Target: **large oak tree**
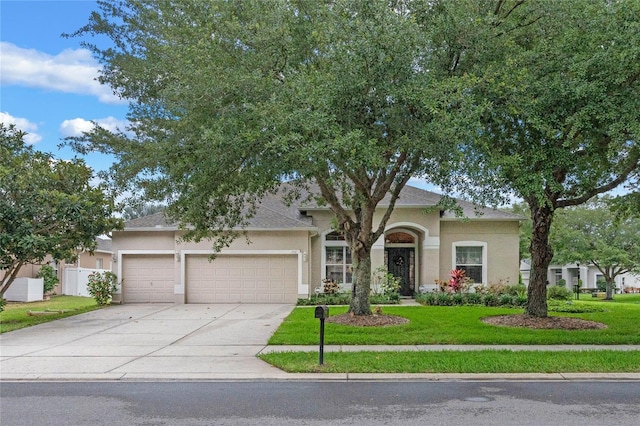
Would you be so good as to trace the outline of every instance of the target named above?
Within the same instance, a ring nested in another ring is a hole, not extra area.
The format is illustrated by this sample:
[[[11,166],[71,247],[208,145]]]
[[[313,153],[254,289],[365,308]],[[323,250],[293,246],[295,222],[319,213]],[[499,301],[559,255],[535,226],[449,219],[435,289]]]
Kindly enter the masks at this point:
[[[638,173],[640,152],[640,3],[634,0],[618,0],[508,1],[493,2],[496,7],[492,13],[479,16],[470,37],[462,30],[462,37],[467,36],[452,56],[460,73],[473,75],[475,83],[471,86],[479,101],[491,103],[483,117],[484,125],[471,145],[468,158],[483,165],[485,172],[473,178],[476,184],[510,189],[527,203],[531,214],[532,230],[530,249],[532,268],[526,314],[542,317],[547,315],[546,294],[547,269],[553,257],[549,236],[555,212],[559,209],[580,205],[595,196],[617,187]],[[467,14],[448,3],[453,22],[469,22]]]
[[[607,205],[608,198],[597,198],[584,205],[566,209],[558,214],[554,223],[551,241],[555,252],[554,263],[562,264],[579,262],[584,265],[592,264],[600,271],[606,282],[606,299],[612,299],[615,286],[615,278],[620,275],[628,273],[640,274],[640,212],[636,211],[635,217],[631,216],[622,218],[616,217]]]
[[[459,157],[455,141],[471,138],[473,126],[464,124],[476,114],[468,95],[438,59],[440,46],[431,42],[437,26],[427,26],[416,15],[435,12],[429,2],[352,0],[324,2],[300,0],[182,1],[130,0],[103,2],[78,35],[96,34],[108,36],[113,46],[88,45],[104,66],[100,80],[130,102],[130,133],[113,134],[97,128],[85,138],[75,139],[76,149],[96,149],[114,154],[119,161],[110,173],[120,188],[134,191],[148,199],[167,203],[169,216],[190,228],[186,238],[215,238],[215,248],[224,247],[235,235],[228,231],[243,224],[263,195],[276,190],[288,179],[296,189],[287,195],[299,196],[297,189],[315,188],[315,196],[335,213],[337,230],[343,233],[352,253],[354,273],[350,311],[357,315],[370,314],[371,247],[381,237],[402,188],[411,177],[423,177],[443,183]],[[374,220],[374,213],[385,196],[390,203],[379,220]]]

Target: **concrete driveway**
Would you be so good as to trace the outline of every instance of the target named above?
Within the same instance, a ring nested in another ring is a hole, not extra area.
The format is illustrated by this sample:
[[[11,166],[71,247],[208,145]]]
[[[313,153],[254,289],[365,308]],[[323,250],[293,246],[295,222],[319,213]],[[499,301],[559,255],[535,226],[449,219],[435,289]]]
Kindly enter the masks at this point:
[[[103,309],[0,335],[0,380],[117,380],[242,379],[276,378],[287,374],[254,357],[265,347],[269,338],[293,308],[293,305],[232,304],[194,305],[143,304],[139,305],[116,305]]]

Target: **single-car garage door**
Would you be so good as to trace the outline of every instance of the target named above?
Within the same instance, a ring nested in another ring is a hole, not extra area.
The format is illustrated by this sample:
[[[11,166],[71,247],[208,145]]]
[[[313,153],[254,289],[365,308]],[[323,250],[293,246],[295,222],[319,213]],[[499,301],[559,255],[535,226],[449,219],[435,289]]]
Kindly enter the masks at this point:
[[[297,285],[297,255],[275,255],[271,254],[243,255],[220,254],[211,263],[207,255],[186,255],[186,289],[187,303],[294,303],[298,298]]]
[[[122,258],[122,281],[123,303],[130,303],[174,302],[174,287],[175,283],[174,262],[174,255],[124,255]]]

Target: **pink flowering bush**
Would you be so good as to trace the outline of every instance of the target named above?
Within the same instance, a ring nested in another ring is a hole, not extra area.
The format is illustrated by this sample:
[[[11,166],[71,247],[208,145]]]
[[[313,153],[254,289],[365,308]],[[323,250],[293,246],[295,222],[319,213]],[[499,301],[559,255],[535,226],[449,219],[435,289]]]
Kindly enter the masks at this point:
[[[113,293],[117,290],[117,275],[109,271],[101,273],[94,273],[90,275],[89,274],[87,288],[89,293],[96,301],[100,305],[106,305],[111,302]]]

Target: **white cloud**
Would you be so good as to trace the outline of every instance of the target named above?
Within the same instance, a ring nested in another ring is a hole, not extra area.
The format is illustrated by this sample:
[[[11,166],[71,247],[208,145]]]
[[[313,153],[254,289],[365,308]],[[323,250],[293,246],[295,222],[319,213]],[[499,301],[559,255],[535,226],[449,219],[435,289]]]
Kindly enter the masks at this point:
[[[42,136],[34,132],[38,130],[37,124],[33,123],[26,119],[18,117],[14,117],[9,114],[5,112],[0,112],[0,122],[6,125],[13,124],[20,130],[27,133],[23,140],[28,144],[34,144],[42,140]]]
[[[126,102],[116,97],[108,86],[100,84],[97,80],[100,66],[87,49],[67,49],[54,56],[32,49],[25,49],[8,42],[0,42],[0,51],[2,58],[0,65],[0,83],[5,84],[12,84],[70,93],[96,96],[101,102],[113,104]]]
[[[83,132],[88,132],[92,129],[94,125],[91,121],[80,118],[77,118],[63,121],[59,129],[63,137],[77,136],[81,136]],[[125,120],[119,120],[111,116],[109,117],[93,120],[101,127],[112,132],[119,130],[123,131],[129,123]]]

